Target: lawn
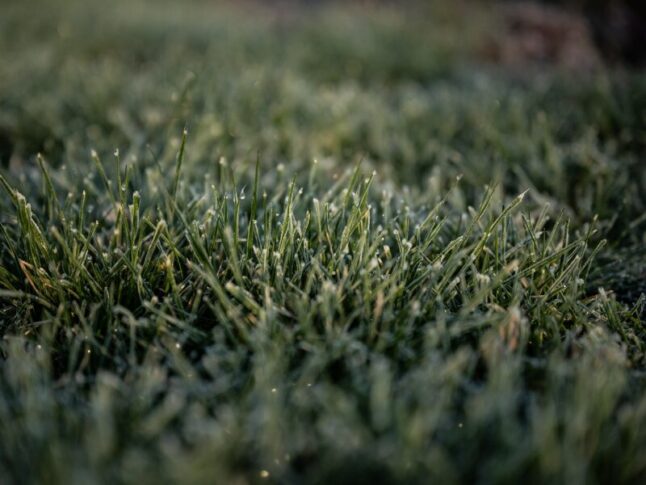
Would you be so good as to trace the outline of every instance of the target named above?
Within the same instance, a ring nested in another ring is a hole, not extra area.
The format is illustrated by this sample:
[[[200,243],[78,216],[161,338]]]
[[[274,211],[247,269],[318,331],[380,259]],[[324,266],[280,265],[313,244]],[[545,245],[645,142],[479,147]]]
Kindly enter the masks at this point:
[[[402,7],[344,3],[303,6],[198,0],[169,1],[4,0],[0,10],[0,484],[248,484],[513,483],[638,484],[646,475],[646,82],[645,71],[616,65],[577,69],[550,64],[504,65],[487,54],[505,28],[486,3],[424,2]]]

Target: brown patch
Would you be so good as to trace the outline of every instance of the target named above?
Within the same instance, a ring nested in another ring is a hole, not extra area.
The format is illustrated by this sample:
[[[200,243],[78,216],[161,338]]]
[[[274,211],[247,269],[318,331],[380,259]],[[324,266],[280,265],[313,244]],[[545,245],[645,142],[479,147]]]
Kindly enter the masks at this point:
[[[583,16],[554,7],[529,2],[501,7],[503,22],[503,29],[489,47],[488,55],[496,62],[507,65],[518,66],[529,64],[551,64],[574,70],[589,70],[600,66],[600,58],[594,44],[587,22]]]
[[[521,342],[522,323],[522,316],[518,307],[514,307],[509,310],[508,318],[506,322],[499,327],[499,335],[502,340],[510,351],[515,351],[519,346]]]
[[[381,317],[383,311],[384,303],[384,295],[382,290],[379,290],[377,294],[374,311],[374,319],[376,323]]]
[[[19,266],[23,272],[28,282],[32,288],[35,292],[38,292],[37,288],[34,282],[30,273],[30,271],[34,268],[31,264],[21,259],[19,261]]]

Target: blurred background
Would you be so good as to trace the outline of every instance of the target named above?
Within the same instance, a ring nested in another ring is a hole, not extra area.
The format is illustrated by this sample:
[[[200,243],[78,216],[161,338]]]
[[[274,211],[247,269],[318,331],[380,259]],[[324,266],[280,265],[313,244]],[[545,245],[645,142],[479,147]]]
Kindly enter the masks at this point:
[[[317,82],[351,81],[366,82],[423,82],[449,78],[468,62],[471,73],[502,67],[514,76],[536,75],[551,69],[584,74],[606,70],[640,69],[646,60],[646,2],[639,0],[536,0],[532,1],[444,0],[292,0],[238,1],[198,0],[117,0],[110,2],[67,0],[35,0],[30,2],[2,0],[0,20],[0,46],[4,55],[0,72],[0,159],[6,165],[11,155],[62,147],[63,141],[36,131],[32,140],[22,135],[24,119],[15,119],[16,111],[30,112],[23,99],[16,101],[18,94],[39,95],[60,86],[63,97],[66,89],[57,82],[79,83],[81,79],[59,78],[75,72],[87,82],[79,90],[70,88],[80,99],[91,91],[95,108],[103,92],[127,71],[128,83],[124,76],[120,80],[134,93],[151,69],[165,72],[164,80],[183,90],[182,75],[208,71],[213,77],[234,76],[236,68],[267,66],[298,72]],[[107,71],[94,80],[94,72],[78,73],[85,61]],[[67,116],[71,122],[80,113],[79,101],[69,101]],[[35,87],[42,75],[48,82]]]

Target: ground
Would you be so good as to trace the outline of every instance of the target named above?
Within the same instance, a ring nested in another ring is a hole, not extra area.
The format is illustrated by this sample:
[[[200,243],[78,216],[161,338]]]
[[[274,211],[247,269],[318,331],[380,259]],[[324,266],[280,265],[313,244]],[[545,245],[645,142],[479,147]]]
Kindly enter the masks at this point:
[[[4,1],[0,18],[0,387],[0,483],[520,483],[639,483],[646,472],[646,283],[646,78],[639,69],[607,64],[599,53],[591,63],[559,63],[560,56],[503,55],[517,31],[486,4],[470,2],[311,5],[123,0],[111,2],[53,1]]]

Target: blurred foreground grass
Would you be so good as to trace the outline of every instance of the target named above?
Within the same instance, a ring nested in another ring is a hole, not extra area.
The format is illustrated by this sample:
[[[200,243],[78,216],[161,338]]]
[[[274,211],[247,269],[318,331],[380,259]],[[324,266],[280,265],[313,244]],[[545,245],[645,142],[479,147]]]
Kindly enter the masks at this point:
[[[486,5],[459,2],[418,4],[407,9],[337,5],[309,9],[200,1],[32,2],[3,2],[0,29],[0,152],[3,191],[0,208],[0,483],[395,483],[462,482],[637,483],[646,471],[646,428],[644,299],[646,80],[641,72],[599,69],[580,73],[531,64],[512,71],[486,62],[482,47],[498,33],[500,20]]]

